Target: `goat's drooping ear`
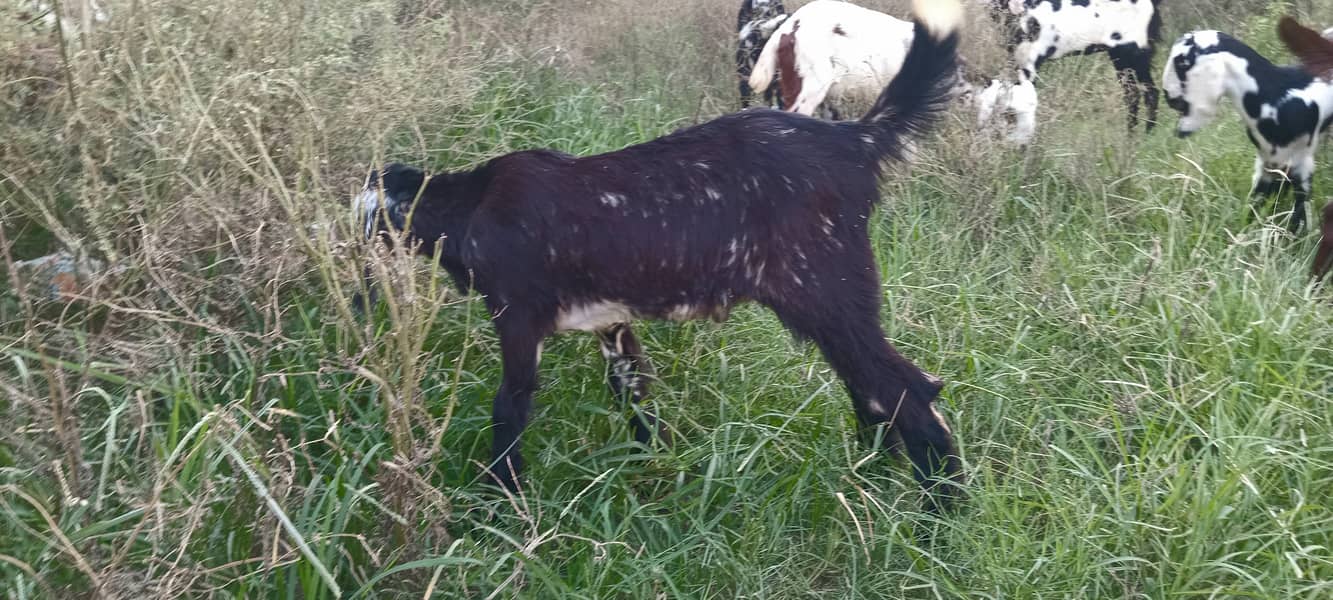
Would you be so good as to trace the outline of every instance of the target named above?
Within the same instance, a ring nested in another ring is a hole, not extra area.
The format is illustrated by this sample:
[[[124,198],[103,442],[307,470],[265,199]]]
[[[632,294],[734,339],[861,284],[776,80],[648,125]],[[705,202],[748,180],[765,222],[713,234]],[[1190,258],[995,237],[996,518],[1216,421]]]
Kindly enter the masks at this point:
[[[1314,30],[1300,24],[1290,16],[1282,17],[1278,25],[1278,35],[1291,52],[1301,61],[1305,69],[1312,75],[1318,77],[1333,75],[1333,42]]]
[[[417,196],[426,180],[426,174],[419,169],[399,163],[391,163],[379,171],[370,174],[361,193],[354,201],[353,209],[364,228],[364,234],[368,238],[385,228],[386,222],[396,228],[403,228],[401,207],[411,203]]]

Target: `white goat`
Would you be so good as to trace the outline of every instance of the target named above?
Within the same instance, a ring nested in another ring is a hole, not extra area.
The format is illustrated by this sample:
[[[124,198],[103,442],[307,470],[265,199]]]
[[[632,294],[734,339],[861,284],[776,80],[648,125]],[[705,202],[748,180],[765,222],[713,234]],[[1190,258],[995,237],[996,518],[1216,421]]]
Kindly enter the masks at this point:
[[[1294,187],[1294,205],[1288,228],[1294,233],[1304,224],[1320,135],[1333,121],[1333,83],[1312,76],[1299,68],[1277,66],[1234,37],[1210,30],[1185,33],[1173,47],[1162,78],[1168,105],[1182,114],[1176,133],[1183,138],[1208,125],[1216,116],[1222,99],[1229,98],[1240,112],[1250,139],[1258,151],[1253,176],[1252,197],[1265,198]]]
[[[837,118],[837,113],[871,105],[884,87],[900,70],[913,37],[912,24],[885,14],[836,0],[815,0],[794,12],[769,38],[754,66],[748,85],[755,90],[766,89],[775,75],[779,75],[779,83],[783,104],[788,110],[811,116],[824,103]]]
[[[973,102],[977,111],[977,126],[983,129],[990,125],[997,115],[1003,117],[1006,122],[1012,120],[1012,129],[1006,139],[1010,142],[1019,145],[1024,145],[1030,141],[1035,131],[1035,118],[1038,105],[1038,100],[1034,85],[1030,80],[1022,79],[1014,83],[991,78],[984,86],[968,84],[971,89]]]

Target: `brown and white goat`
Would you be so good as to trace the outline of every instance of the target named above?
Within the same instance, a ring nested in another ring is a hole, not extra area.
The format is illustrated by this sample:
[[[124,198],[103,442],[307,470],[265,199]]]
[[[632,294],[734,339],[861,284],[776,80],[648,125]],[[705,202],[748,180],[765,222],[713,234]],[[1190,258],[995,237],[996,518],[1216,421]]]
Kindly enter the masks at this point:
[[[847,110],[870,105],[902,66],[913,37],[913,24],[888,15],[838,0],[815,0],[797,10],[773,32],[753,66],[748,85],[754,89],[765,89],[777,76],[783,105],[789,110],[805,115],[814,115],[821,106],[836,120]]]
[[[954,74],[961,10],[956,0],[916,0],[915,40],[900,71],[860,121],[833,122],[762,108],[726,115],[645,143],[601,155],[578,157],[548,150],[521,151],[495,158],[472,170],[431,175],[397,164],[372,177],[356,204],[371,238],[386,230],[405,230],[421,251],[436,258],[460,287],[481,293],[491,313],[502,353],[503,378],[493,405],[492,479],[514,490],[523,465],[519,439],[528,422],[542,341],[559,330],[595,331],[609,362],[612,389],[635,404],[645,397],[647,362],[629,323],[636,319],[725,319],[734,305],[752,300],[771,308],[794,335],[814,342],[845,383],[862,431],[872,436],[879,427],[911,460],[914,475],[928,491],[928,507],[944,506],[959,492],[963,474],[951,430],[932,404],[944,384],[897,352],[880,326],[881,288],[868,233],[885,160],[902,159],[908,139],[925,131],[945,111]],[[635,439],[647,443],[659,426],[652,410],[637,410]]]

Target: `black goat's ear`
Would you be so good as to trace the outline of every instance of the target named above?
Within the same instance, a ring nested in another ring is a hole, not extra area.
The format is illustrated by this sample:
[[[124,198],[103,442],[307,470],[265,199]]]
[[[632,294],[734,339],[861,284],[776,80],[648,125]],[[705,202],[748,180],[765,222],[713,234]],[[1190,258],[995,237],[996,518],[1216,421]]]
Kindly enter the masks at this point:
[[[378,181],[373,181],[372,185],[379,186],[381,182],[386,196],[399,200],[406,198],[412,198],[417,195],[426,178],[424,171],[401,163],[389,163],[379,174]]]

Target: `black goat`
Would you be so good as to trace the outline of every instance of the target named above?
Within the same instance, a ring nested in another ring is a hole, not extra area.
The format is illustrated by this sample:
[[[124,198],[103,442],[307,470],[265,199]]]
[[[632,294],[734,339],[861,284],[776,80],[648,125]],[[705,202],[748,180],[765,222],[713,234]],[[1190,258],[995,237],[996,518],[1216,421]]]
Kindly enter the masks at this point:
[[[542,341],[557,330],[596,331],[609,362],[612,389],[637,405],[645,396],[647,363],[629,323],[635,318],[725,318],[736,303],[753,300],[770,307],[796,336],[814,341],[845,383],[864,434],[880,426],[908,455],[933,507],[946,505],[960,486],[936,484],[940,476],[962,483],[960,466],[950,429],[932,404],[943,384],[897,353],[879,325],[881,291],[867,231],[885,159],[902,159],[909,136],[923,132],[946,108],[954,75],[961,10],[955,0],[916,0],[915,38],[902,69],[860,122],[830,122],[765,108],[743,111],[611,153],[581,158],[549,150],[520,151],[493,159],[474,170],[430,176],[410,167],[391,165],[370,181],[356,205],[367,220],[366,234],[405,228],[422,253],[436,257],[458,285],[483,293],[500,341],[504,374],[493,407],[492,478],[512,491],[523,464],[518,444],[529,417]],[[640,410],[634,422],[637,441],[648,443],[658,423],[652,411]]]
[[[737,19],[737,49],[735,58],[739,84],[741,108],[746,108],[752,105],[755,91],[749,84],[751,74],[762,50],[774,31],[788,16],[781,0],[742,0]],[[765,106],[784,108],[778,89],[779,83],[775,77],[762,91]]]

